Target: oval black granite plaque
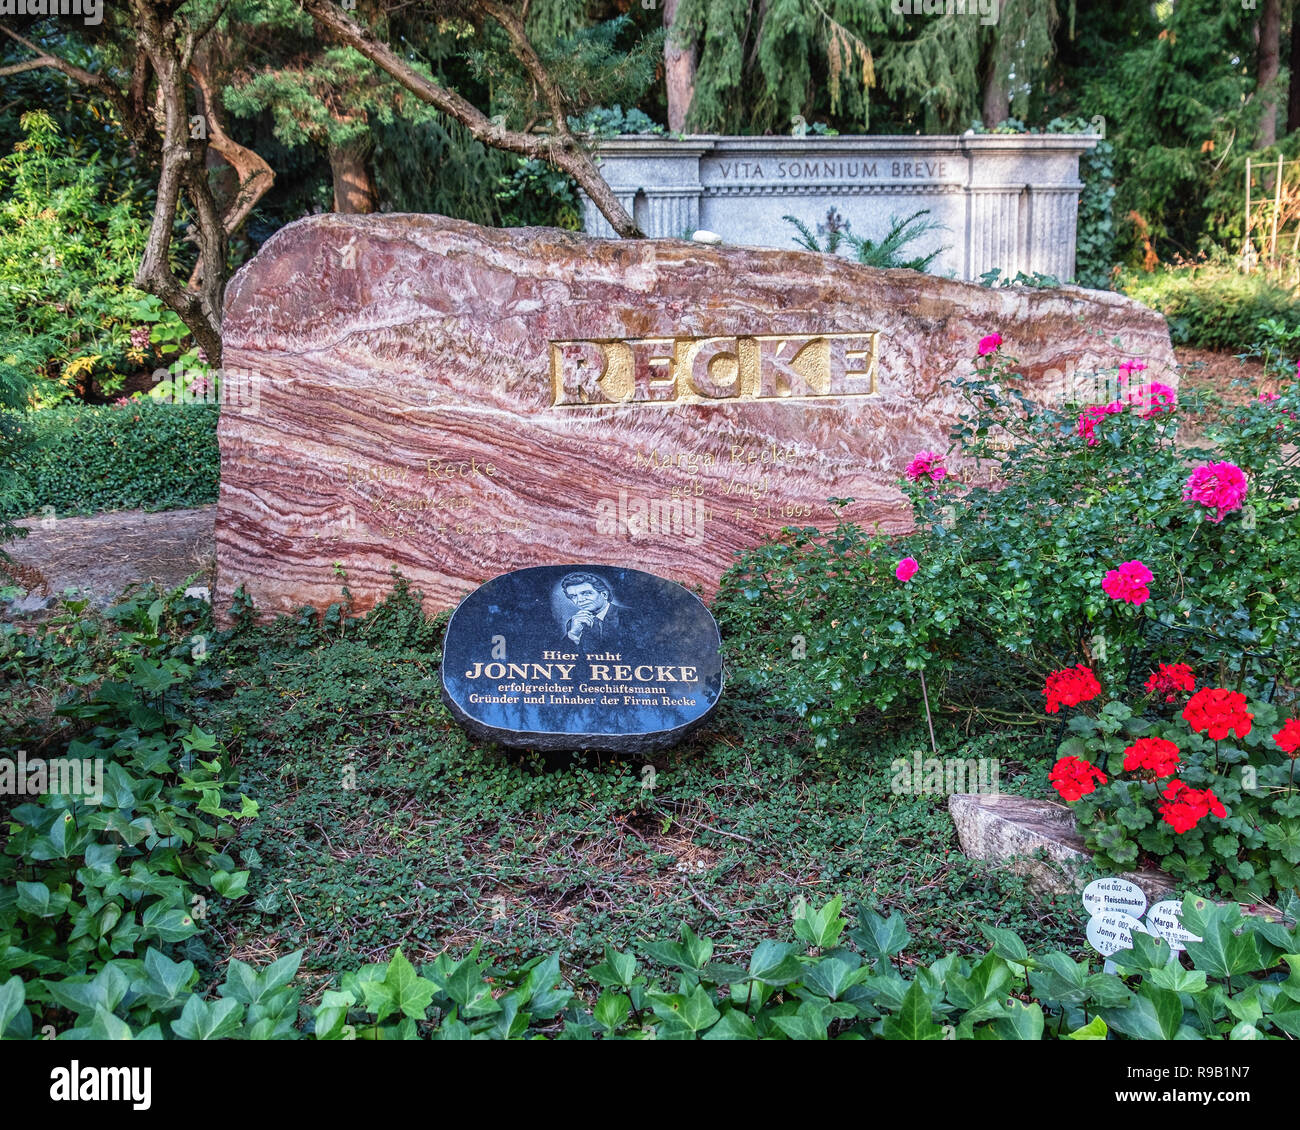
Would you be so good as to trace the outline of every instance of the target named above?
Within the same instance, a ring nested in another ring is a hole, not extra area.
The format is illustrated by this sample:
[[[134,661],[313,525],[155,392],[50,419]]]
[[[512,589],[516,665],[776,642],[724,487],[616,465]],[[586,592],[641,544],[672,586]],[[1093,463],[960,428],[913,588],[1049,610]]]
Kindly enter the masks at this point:
[[[636,753],[671,747],[707,719],[719,701],[723,683],[720,634],[715,620],[701,600],[680,585],[641,571],[602,565],[558,565],[522,569],[494,578],[468,595],[455,609],[447,628],[441,672],[443,698],[456,719],[471,735],[512,747],[545,750],[595,750]]]

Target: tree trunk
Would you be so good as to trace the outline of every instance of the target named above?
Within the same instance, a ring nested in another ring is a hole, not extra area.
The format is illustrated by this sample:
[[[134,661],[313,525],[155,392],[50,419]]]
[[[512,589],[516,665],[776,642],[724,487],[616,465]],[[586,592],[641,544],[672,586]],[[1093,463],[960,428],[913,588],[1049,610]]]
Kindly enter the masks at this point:
[[[226,272],[227,236],[208,183],[206,165],[206,138],[192,138],[188,109],[188,73],[196,40],[188,36],[184,49],[177,44],[177,27],[168,10],[153,7],[151,0],[132,0],[140,50],[147,55],[158,83],[158,108],[162,138],[161,163],[155,208],[144,252],[134,280],[137,287],[157,296],[184,321],[212,365],[220,366],[222,350],[220,331]],[[204,268],[193,290],[181,283],[171,269],[170,254],[173,229],[182,191],[189,199],[197,220],[195,231]]]
[[[1287,122],[1286,128],[1288,133],[1300,128],[1300,7],[1293,13],[1290,39],[1289,62],[1289,82]]]
[[[696,44],[692,42],[686,45],[675,38],[674,26],[680,0],[665,0],[663,24],[667,32],[664,45],[665,77],[667,100],[668,128],[672,133],[684,132],[691,103],[693,98],[697,60]]]
[[[329,154],[334,190],[334,212],[346,214],[367,214],[375,211],[377,206],[377,192],[367,160],[368,143],[363,139],[358,139],[342,145],[330,145]]]
[[[991,130],[1006,120],[1010,115],[1010,99],[999,49],[995,44],[990,53],[984,83],[981,119],[984,127]]]
[[[137,151],[159,164],[155,206],[145,247],[134,281],[138,288],[156,296],[182,319],[213,365],[221,365],[222,347],[220,332],[229,236],[273,180],[269,165],[254,153],[230,140],[221,128],[204,63],[195,56],[227,7],[224,1],[209,9],[202,21],[178,23],[170,0],[130,0],[128,17],[137,45],[130,78],[125,92],[102,73],[92,73],[44,51],[20,35],[0,24],[0,32],[33,51],[36,58],[0,69],[0,77],[39,66],[53,68],[110,101]],[[199,258],[187,285],[172,269],[173,234],[182,194],[188,201],[195,220],[186,238],[198,243]],[[208,142],[234,167],[240,182],[237,194],[223,217],[209,184]],[[191,121],[188,79],[192,77],[199,89],[202,122]]]
[[[1277,139],[1277,97],[1276,82],[1279,70],[1280,50],[1281,0],[1262,0],[1262,8],[1259,20],[1259,36],[1256,92],[1260,101],[1261,113],[1255,148],[1262,149],[1273,146]]]

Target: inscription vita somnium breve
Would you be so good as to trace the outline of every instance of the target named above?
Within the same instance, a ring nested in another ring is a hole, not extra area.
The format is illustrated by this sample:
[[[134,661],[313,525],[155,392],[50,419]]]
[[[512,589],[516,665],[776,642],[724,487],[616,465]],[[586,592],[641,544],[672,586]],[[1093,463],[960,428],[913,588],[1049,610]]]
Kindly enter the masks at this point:
[[[660,337],[624,340],[551,341],[552,407],[571,408],[625,405],[664,405],[732,400],[806,399],[875,395],[880,331],[799,335],[760,335],[713,337]]]

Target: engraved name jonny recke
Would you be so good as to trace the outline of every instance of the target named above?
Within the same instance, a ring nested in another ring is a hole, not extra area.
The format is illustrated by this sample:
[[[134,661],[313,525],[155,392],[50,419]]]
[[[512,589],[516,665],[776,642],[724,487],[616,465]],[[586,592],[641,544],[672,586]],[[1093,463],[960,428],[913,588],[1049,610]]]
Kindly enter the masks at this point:
[[[689,665],[609,665],[589,662],[589,680],[632,680],[663,683],[698,682],[697,667]],[[465,672],[465,679],[485,678],[491,680],[506,678],[533,679],[557,679],[564,682],[571,682],[576,664],[552,663],[487,663],[475,661],[473,667]]]
[[[581,408],[614,405],[662,405],[739,400],[872,396],[876,391],[880,331],[804,335],[763,335],[720,337],[660,337],[624,340],[551,341],[552,404],[556,408]]]

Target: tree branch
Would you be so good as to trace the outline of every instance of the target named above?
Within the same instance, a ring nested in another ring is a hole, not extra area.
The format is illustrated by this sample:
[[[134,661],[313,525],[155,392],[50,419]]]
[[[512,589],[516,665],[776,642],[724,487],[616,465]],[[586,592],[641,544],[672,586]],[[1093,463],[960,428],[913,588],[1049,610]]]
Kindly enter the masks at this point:
[[[572,176],[621,237],[635,238],[643,235],[588,156],[568,130],[559,93],[548,74],[542,88],[556,118],[553,135],[541,136],[506,129],[496,124],[466,99],[419,73],[363,25],[357,23],[329,0],[303,0],[303,7],[341,43],[358,51],[422,100],[461,122],[473,137],[488,146],[520,154],[528,158],[544,160]],[[519,59],[536,79],[535,67],[546,73],[525,34],[519,44],[506,22],[501,22],[517,51],[527,53]],[[510,21],[522,32],[516,13],[488,0],[479,0],[480,7],[495,19]]]
[[[183,67],[188,70],[193,60],[195,51],[223,15],[230,0],[221,0],[205,21],[187,32],[181,56],[181,62]]]
[[[206,116],[209,146],[234,169],[239,181],[239,190],[227,207],[222,219],[222,226],[227,238],[235,233],[261,198],[272,187],[275,178],[273,169],[258,153],[236,142],[226,133],[215,108],[216,104],[207,72],[201,59],[190,64],[189,71],[198,89]]]
[[[119,112],[125,124],[129,111],[119,90],[105,77],[86,70],[41,49],[26,38],[0,23],[0,31],[38,55],[39,59],[32,61],[32,65],[47,66],[55,69],[82,85],[93,89],[110,101]],[[0,74],[17,73],[15,68],[5,68]],[[23,63],[17,69],[33,69]]]
[[[29,61],[8,66],[0,67],[0,77],[11,75],[34,69],[57,66],[57,62],[52,56],[43,55],[38,58]]]

